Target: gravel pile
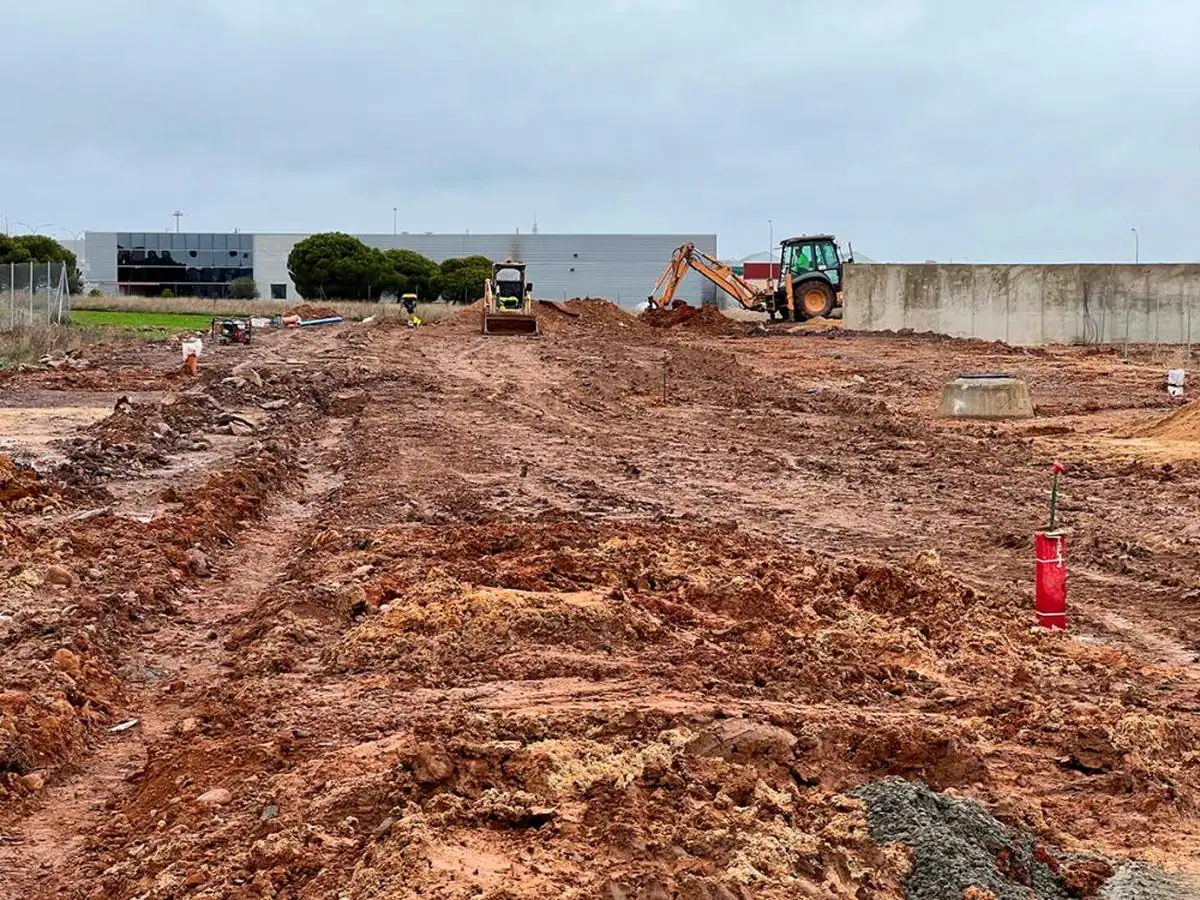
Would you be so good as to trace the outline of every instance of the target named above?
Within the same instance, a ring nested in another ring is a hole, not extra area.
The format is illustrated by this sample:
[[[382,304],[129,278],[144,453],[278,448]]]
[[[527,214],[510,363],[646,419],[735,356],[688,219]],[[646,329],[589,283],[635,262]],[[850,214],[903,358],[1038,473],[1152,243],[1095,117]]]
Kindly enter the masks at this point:
[[[1194,900],[1200,896],[1200,884],[1140,863],[1134,863],[1122,867],[1105,885],[1099,896],[1103,900]]]
[[[1031,896],[1044,900],[1065,900],[1070,896],[1064,883],[1037,855],[1035,840],[1006,827],[973,800],[952,798],[937,793],[922,783],[892,779],[865,786],[853,793],[867,803],[871,838],[879,844],[898,842],[912,848],[913,868],[904,885],[910,900],[961,900],[966,889],[974,887],[989,891],[999,900],[1028,900]]]
[[[853,794],[867,803],[871,839],[880,844],[897,842],[912,848],[913,868],[904,885],[909,900],[961,900],[971,888],[982,889],[999,900],[1065,900],[1070,897],[1096,897],[1100,900],[1195,900],[1200,897],[1200,883],[1141,863],[1125,863],[1114,872],[1110,864],[1095,857],[1073,857],[1060,868],[1060,862],[1031,836],[1003,825],[974,800],[948,797],[919,782],[890,779],[862,787]],[[1085,889],[1073,878],[1080,862],[1110,876],[1101,889],[1097,878]],[[1062,876],[1070,870],[1076,893],[1072,893]]]

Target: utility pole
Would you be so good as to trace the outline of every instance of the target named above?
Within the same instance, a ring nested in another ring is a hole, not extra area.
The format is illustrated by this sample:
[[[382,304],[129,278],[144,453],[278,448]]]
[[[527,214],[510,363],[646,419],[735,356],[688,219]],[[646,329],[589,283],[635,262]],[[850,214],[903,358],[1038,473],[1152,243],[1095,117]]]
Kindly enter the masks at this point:
[[[176,210],[173,214],[175,219],[176,231],[177,235],[180,231],[180,221],[183,215],[183,211]]]
[[[768,283],[774,284],[773,275],[774,239],[773,234],[773,219],[768,219],[769,229],[769,241],[767,259],[768,271]],[[780,277],[782,278],[782,272]]]

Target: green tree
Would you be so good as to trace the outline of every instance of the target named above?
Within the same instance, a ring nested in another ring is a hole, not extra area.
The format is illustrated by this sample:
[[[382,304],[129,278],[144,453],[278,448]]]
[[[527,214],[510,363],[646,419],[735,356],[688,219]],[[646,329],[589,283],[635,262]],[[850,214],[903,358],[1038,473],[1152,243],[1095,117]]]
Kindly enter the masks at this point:
[[[0,264],[6,265],[13,264],[26,264],[32,261],[32,257],[27,247],[15,239],[0,233]]]
[[[394,289],[395,273],[382,252],[368,247],[356,238],[342,233],[332,232],[312,235],[296,244],[289,255],[288,262],[289,271],[301,297],[311,299],[377,300],[382,292]]]
[[[492,261],[482,255],[463,258],[453,258],[445,260],[440,266],[442,279],[441,290],[442,297],[449,302],[460,303],[472,303],[484,297],[484,286],[491,276],[492,268]]]
[[[258,299],[260,295],[257,284],[253,278],[247,277],[242,277],[233,280],[231,283],[231,296],[233,299],[246,300],[253,300]]]
[[[30,234],[11,237],[9,240],[19,248],[23,248],[27,256],[24,260],[19,258],[11,259],[2,259],[4,253],[0,250],[0,262],[31,262],[35,263],[60,262],[66,263],[70,293],[82,293],[82,279],[78,269],[76,255],[57,241],[47,236]]]
[[[416,293],[420,301],[429,302],[437,299],[442,289],[442,272],[437,264],[417,252],[405,249],[393,249],[385,251],[385,255],[396,276],[392,289],[398,296],[403,293]]]

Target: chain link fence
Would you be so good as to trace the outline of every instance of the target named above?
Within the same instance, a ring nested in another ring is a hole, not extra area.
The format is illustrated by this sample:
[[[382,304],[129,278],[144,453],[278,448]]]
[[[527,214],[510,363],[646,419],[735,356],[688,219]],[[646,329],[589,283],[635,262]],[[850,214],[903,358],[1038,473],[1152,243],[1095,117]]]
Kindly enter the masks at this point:
[[[0,265],[0,330],[10,330],[35,325],[68,324],[70,320],[70,297],[68,269],[64,262],[14,263]]]

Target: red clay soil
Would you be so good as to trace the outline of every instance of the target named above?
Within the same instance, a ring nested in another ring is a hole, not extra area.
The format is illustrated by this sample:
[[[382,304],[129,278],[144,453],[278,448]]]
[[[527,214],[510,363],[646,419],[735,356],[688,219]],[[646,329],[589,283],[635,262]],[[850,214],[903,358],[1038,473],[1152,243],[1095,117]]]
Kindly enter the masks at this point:
[[[444,332],[452,331],[464,334],[481,333],[482,323],[481,319],[483,308],[483,300],[463,306],[451,315],[434,323],[432,327]]]
[[[1193,402],[1172,413],[1149,423],[1128,430],[1124,436],[1135,438],[1153,438],[1163,441],[1179,441],[1200,442],[1200,404]]]
[[[650,326],[658,328],[670,328],[683,327],[690,330],[711,332],[738,331],[744,327],[723,315],[717,307],[710,305],[705,305],[697,308],[689,305],[681,305],[671,309],[648,309],[641,314],[640,319]]]
[[[484,338],[460,320],[430,328],[292,332],[206,357],[198,385],[219,408],[180,425],[212,436],[212,452],[167,444],[155,473],[115,466],[88,476],[115,499],[150,489],[160,511],[149,523],[112,503],[89,509],[47,473],[48,494],[0,502],[0,647],[0,868],[14,897],[314,897],[901,898],[911,858],[902,846],[872,844],[855,787],[895,775],[973,798],[1050,849],[1193,866],[1199,850],[1200,533],[1194,520],[1200,463],[1153,464],[1107,436],[1167,406],[1159,366],[1065,347],[1034,355],[995,345],[892,336],[730,338],[700,329],[652,329],[604,301],[580,300],[538,313],[549,324],[542,340]],[[1032,531],[1042,524],[1053,459],[1067,462],[1059,513],[1071,530],[1070,634],[1032,630]],[[934,415],[941,385],[959,371],[1002,370],[1027,380],[1044,415],[1034,423],[946,423]],[[167,420],[166,405],[138,403],[78,437],[140,446]],[[220,436],[221,409],[256,415],[254,433]],[[160,387],[186,410],[212,406],[164,378]],[[231,371],[249,361],[259,381]]]
[[[55,493],[55,485],[45,479],[32,468],[15,461],[8,454],[0,454],[0,506],[9,507],[24,504],[27,508],[36,505],[36,499]],[[29,501],[35,501],[32,505]]]

